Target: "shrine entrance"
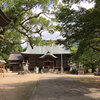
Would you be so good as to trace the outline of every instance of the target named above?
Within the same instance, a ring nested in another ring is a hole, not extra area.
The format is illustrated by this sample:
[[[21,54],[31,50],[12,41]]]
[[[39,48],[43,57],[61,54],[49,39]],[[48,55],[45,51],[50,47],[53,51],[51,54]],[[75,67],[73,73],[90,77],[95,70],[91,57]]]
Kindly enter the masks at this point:
[[[46,60],[48,61],[44,61],[43,63],[45,71],[46,72],[53,72],[54,68],[54,61],[52,61]]]

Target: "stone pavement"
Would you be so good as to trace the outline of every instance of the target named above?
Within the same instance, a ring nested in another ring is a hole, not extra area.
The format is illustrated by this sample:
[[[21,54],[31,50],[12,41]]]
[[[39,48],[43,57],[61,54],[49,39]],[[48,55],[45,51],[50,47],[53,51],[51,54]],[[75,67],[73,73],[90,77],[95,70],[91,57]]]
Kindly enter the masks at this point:
[[[100,100],[100,97],[99,99],[95,99],[91,97],[87,96],[87,94],[91,94],[86,84],[81,83],[72,79],[68,77],[64,77],[63,75],[49,74],[43,74],[41,79],[36,88],[33,92],[29,100]]]

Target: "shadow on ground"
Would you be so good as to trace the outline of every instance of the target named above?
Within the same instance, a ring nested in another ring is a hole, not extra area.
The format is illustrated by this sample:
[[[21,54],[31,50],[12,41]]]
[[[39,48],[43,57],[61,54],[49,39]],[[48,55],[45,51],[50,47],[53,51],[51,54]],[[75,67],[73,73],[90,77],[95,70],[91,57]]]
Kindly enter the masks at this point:
[[[11,76],[12,77],[8,77],[0,78],[0,100],[28,100],[33,90],[37,83],[37,80],[31,78],[35,78],[32,76],[30,77],[26,75],[27,76],[19,75],[21,76],[16,75],[15,77]],[[27,79],[28,78],[30,79]]]
[[[98,87],[95,87],[96,83],[94,86],[92,85],[89,86],[89,84],[80,82],[81,81],[76,81],[72,78],[68,77],[52,77],[44,76],[47,78],[44,78],[40,81],[38,86],[35,92],[34,91],[30,99],[31,100],[100,100],[100,88],[100,83],[97,83],[97,85],[99,85]]]
[[[31,81],[19,83],[13,83],[7,84],[7,83],[0,85],[0,100],[28,100],[30,95],[31,95],[30,100],[100,100],[100,82],[98,83],[94,83],[96,84],[92,83],[88,84],[88,83],[81,82],[78,80],[74,80],[74,78],[69,77],[65,77],[58,75],[51,75],[51,76],[47,74],[46,75],[42,75],[42,79],[39,81],[38,86],[36,83],[36,81]],[[34,89],[34,86],[37,86],[37,87],[35,91]],[[31,92],[33,91],[33,93]],[[31,94],[32,93],[32,96]]]

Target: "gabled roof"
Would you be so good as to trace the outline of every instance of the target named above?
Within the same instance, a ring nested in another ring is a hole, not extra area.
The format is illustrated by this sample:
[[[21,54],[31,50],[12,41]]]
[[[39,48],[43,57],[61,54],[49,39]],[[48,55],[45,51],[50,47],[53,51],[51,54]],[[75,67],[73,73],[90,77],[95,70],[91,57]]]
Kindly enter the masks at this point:
[[[10,60],[12,61],[15,60],[13,61],[18,60],[23,60],[23,55],[22,57],[21,53],[11,53],[8,60],[10,61]]]
[[[1,9],[0,10],[0,26],[3,27],[5,27],[8,23],[9,25],[10,20],[5,16]]]
[[[54,58],[58,58],[57,57],[49,52],[47,52],[47,53],[41,56],[40,58],[45,58],[46,56],[50,56]]]
[[[62,45],[56,45],[54,44],[50,45],[38,46],[34,46],[33,50],[30,45],[29,46],[29,42],[27,45],[27,49],[24,53],[23,51],[22,54],[47,54],[45,53],[50,52],[52,54],[71,54],[70,50],[68,50]]]

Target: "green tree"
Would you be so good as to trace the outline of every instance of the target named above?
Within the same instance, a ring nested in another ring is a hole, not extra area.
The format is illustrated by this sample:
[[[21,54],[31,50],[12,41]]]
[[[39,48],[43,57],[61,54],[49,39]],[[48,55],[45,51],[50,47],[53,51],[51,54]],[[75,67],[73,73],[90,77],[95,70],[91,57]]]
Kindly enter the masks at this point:
[[[35,37],[33,40],[33,45],[42,45],[40,46],[46,45],[50,45],[56,42],[53,40],[42,40],[42,38],[40,37]]]
[[[11,52],[22,52],[23,50],[23,49],[20,44],[12,45],[13,44],[0,43],[0,59],[3,59],[7,61]]]
[[[54,5],[56,5],[58,0],[3,0],[1,1],[0,2],[0,10],[1,8],[6,15],[11,21],[9,25],[5,28],[0,29],[0,35],[3,35],[0,38],[0,42],[4,41],[7,42],[12,43],[10,44],[20,43],[22,38],[27,38],[32,48],[33,46],[33,44],[34,34],[38,34],[41,38],[43,30],[51,32],[52,28],[52,25],[50,24],[50,20],[47,20],[45,16],[49,16],[47,15],[52,13],[48,10],[49,5],[50,7],[54,7]],[[37,10],[37,8],[40,8],[41,12],[38,13],[34,10]],[[42,16],[43,14],[44,16]]]
[[[76,53],[73,58],[75,60],[80,62],[85,65],[88,65],[95,66],[99,65],[100,59],[98,55],[100,55],[100,19],[99,21],[100,15],[100,0],[91,0],[94,1],[96,3],[94,8],[88,10],[83,8],[78,8],[80,9],[76,11],[76,10],[71,9],[71,5],[78,2],[78,3],[82,0],[64,0],[64,2],[68,3],[69,1],[69,5],[65,6],[60,6],[60,8],[57,12],[56,15],[58,20],[61,24],[62,28],[60,28],[63,33],[63,37],[66,38],[62,43],[63,43],[69,47],[70,48],[74,46],[75,45],[77,45],[78,48]],[[92,1],[90,0],[85,0],[88,1]]]

